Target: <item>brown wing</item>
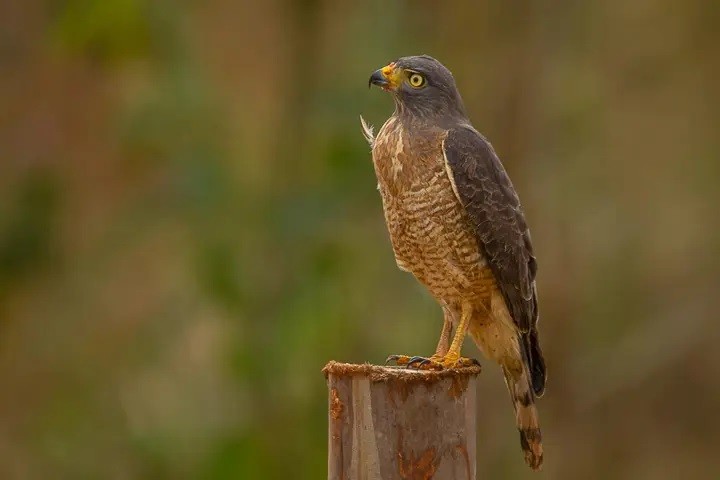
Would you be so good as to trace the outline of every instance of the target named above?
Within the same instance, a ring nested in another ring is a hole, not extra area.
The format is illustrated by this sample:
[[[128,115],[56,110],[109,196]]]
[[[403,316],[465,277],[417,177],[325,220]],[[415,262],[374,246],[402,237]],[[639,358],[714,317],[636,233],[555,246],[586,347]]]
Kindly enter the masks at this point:
[[[529,232],[516,191],[490,143],[481,135],[470,127],[459,127],[449,131],[443,143],[446,165],[457,194],[470,219],[480,246],[487,259],[515,323],[522,334],[525,355],[533,378],[533,388],[539,396],[542,392],[545,380],[545,368],[538,342],[536,326],[538,318],[537,299],[535,281],[537,267]]]

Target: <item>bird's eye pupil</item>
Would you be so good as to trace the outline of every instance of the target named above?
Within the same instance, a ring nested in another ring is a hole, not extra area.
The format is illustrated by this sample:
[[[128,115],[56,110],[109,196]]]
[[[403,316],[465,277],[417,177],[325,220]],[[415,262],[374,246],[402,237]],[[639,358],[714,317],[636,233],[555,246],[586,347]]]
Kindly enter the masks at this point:
[[[410,76],[410,84],[414,87],[418,87],[422,86],[424,82],[424,78],[420,75],[416,73],[415,73]]]

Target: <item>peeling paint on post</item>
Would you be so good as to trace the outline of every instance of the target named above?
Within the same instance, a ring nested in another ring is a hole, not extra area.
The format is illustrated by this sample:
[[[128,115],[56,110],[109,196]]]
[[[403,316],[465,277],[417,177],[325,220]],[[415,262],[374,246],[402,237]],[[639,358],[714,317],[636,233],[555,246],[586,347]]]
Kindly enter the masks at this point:
[[[446,371],[420,371],[394,367],[345,364],[330,361],[323,370],[328,382],[329,402],[328,480],[474,480],[476,476],[476,378],[480,371],[479,366]]]

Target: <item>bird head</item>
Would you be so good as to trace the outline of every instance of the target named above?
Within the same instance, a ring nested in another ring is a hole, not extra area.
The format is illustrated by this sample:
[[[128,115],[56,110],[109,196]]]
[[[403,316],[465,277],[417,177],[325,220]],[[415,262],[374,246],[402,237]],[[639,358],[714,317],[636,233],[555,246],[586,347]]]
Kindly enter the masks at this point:
[[[430,118],[438,116],[464,116],[464,106],[451,72],[437,60],[427,55],[402,57],[371,74],[369,81],[369,86],[376,85],[393,95],[398,113],[417,117]]]

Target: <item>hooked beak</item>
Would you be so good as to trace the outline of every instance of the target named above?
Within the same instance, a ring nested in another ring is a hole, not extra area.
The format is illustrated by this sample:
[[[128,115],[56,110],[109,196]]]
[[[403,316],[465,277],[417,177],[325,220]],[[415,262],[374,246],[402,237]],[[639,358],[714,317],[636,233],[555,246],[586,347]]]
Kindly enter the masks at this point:
[[[369,80],[368,86],[376,85],[382,88],[386,91],[396,90],[399,86],[401,82],[400,75],[401,77],[401,69],[397,68],[394,62],[386,66],[373,72]]]
[[[371,75],[368,83],[368,87],[371,87],[373,85],[384,87],[388,85],[389,83],[382,73],[382,69],[378,69]]]

